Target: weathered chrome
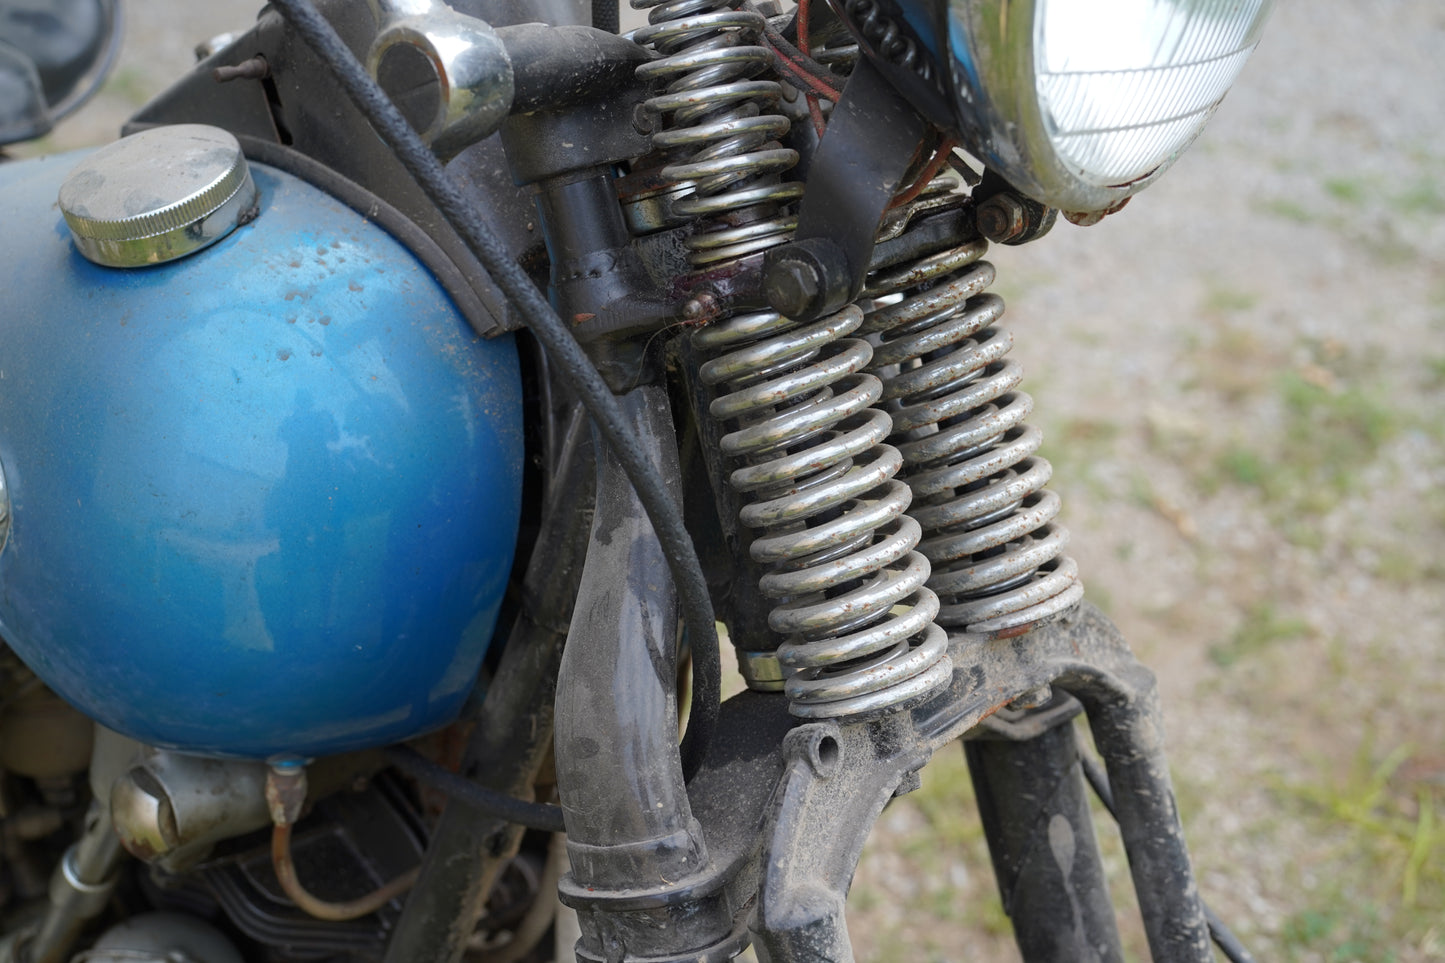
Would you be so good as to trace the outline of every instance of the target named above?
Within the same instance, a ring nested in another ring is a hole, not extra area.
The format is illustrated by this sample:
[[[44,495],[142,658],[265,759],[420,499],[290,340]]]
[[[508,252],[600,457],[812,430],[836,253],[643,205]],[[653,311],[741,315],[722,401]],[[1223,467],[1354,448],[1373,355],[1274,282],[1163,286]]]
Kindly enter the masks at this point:
[[[862,310],[852,305],[834,315],[805,326],[770,312],[737,316],[699,331],[693,338],[698,348],[726,352],[700,368],[703,381],[730,389],[710,405],[711,415],[737,426],[721,440],[722,451],[744,462],[729,478],[734,488],[753,496],[740,515],[743,524],[760,532],[749,548],[753,558],[772,567],[759,583],[762,594],[778,602],[769,615],[769,626],[789,640],[776,651],[793,715],[808,718],[868,716],[901,706],[938,690],[952,676],[944,632],[932,621],[940,603],[928,587],[929,562],[914,550],[922,531],[905,513],[912,495],[894,476],[903,463],[898,451],[883,442],[893,429],[888,414],[873,407],[883,391],[879,379],[862,371],[873,354],[867,342],[849,337],[862,323]]]
[[[216,928],[198,918],[174,912],[152,912],[131,917],[107,930],[91,948],[71,958],[70,963],[243,963],[243,958],[233,944]]]
[[[737,650],[739,670],[749,689],[756,691],[785,691],[785,672],[776,651],[751,651]]]
[[[171,872],[183,871],[204,857],[214,843],[270,825],[270,816],[265,795],[266,766],[263,762],[212,759],[147,748],[133,766],[116,780],[109,795],[112,825],[127,851],[146,862],[156,863]]]
[[[1047,205],[1071,212],[1107,212],[1158,179],[1180,156],[1203,127],[1258,40],[1271,2],[1160,3],[1158,16],[1146,16],[1143,4],[1080,5],[1009,0],[949,0],[947,41],[952,80],[956,84],[964,144],[1019,191]],[[1112,130],[1138,137],[1146,127],[1176,127],[1181,137],[1160,146],[1157,155],[1136,174],[1092,170],[1069,147],[1069,140]],[[1045,56],[1046,43],[1058,32],[1085,54],[1075,71],[1111,83],[1112,98],[1096,90],[1046,93],[1069,74]],[[1097,25],[1098,34],[1074,29],[1080,21],[1053,21],[1059,10]],[[1061,109],[1080,111],[1075,130],[1057,131]],[[903,17],[912,23],[925,6],[922,0],[904,0]],[[1157,28],[1167,23],[1168,32],[1148,39],[1140,31],[1145,23]],[[1141,61],[1130,61],[1130,52],[1153,53]],[[1207,27],[1191,30],[1191,20]]]
[[[686,155],[662,168],[663,179],[693,188],[691,194],[672,202],[672,211],[678,215],[712,218],[765,204],[774,208],[743,227],[706,224],[687,240],[691,263],[698,267],[720,263],[767,249],[791,236],[797,218],[776,208],[801,196],[802,183],[782,183],[777,177],[797,164],[798,153],[775,142],[791,128],[788,118],[768,110],[782,95],[781,85],[773,80],[751,78],[772,66],[769,51],[756,42],[766,22],[761,14],[732,9],[739,0],[630,0],[634,9],[650,9],[648,26],[633,32],[635,42],[651,46],[664,56],[638,68],[638,77],[667,84],[665,91],[645,102],[645,109],[659,116],[672,115],[669,123],[651,138],[658,149]]]
[[[257,191],[238,141],[228,132],[207,125],[187,124],[148,129],[100,149],[81,162],[60,185],[59,204],[80,253],[93,262],[110,267],[136,267],[167,262],[202,249],[218,241],[254,215],[257,205]]]
[[[49,903],[35,928],[20,938],[16,958],[31,963],[57,963],[68,958],[67,953],[85,922],[98,914],[106,907],[118,877],[117,869],[124,853],[99,802],[92,802],[81,836],[64,854],[51,879],[49,889]]]
[[[438,0],[371,0],[380,29],[365,60],[370,73],[391,96],[413,127],[440,158],[447,160],[498,130],[510,111],[515,91],[512,64],[496,31],[486,22],[460,13]]]
[[[1084,595],[1074,561],[1061,555],[1068,533],[1053,521],[1060,507],[1057,495],[1044,489],[1052,473],[1048,462],[1036,455],[1043,436],[1024,422],[1034,406],[1028,395],[1014,390],[1023,376],[1018,363],[1004,358],[1012,345],[1012,334],[993,323],[1003,314],[1003,300],[984,290],[994,279],[993,265],[980,260],[988,245],[981,240],[909,263],[872,281],[864,297],[876,299],[861,328],[878,339],[869,369],[883,380],[882,402],[893,418],[893,439],[905,463],[901,474],[915,500],[910,513],[924,529],[919,549],[934,566],[928,585],[944,599],[937,620],[942,625],[993,636],[1017,634],[1072,609]]]

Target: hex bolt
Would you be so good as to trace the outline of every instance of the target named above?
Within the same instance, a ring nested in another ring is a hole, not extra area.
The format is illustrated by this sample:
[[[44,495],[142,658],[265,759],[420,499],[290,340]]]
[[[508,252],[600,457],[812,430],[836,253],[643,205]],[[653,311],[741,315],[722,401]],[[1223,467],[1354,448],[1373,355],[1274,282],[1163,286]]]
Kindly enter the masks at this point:
[[[764,294],[770,305],[787,317],[804,316],[820,297],[824,280],[817,266],[807,261],[793,258],[784,258],[769,266],[764,282]]]
[[[642,135],[651,135],[657,128],[658,116],[655,112],[648,110],[645,104],[637,104],[632,113],[631,123],[635,132]]]
[[[1010,193],[999,193],[985,200],[978,208],[976,214],[976,225],[980,233],[991,242],[1005,244],[1022,236],[1029,226],[1028,212],[1021,200]]]

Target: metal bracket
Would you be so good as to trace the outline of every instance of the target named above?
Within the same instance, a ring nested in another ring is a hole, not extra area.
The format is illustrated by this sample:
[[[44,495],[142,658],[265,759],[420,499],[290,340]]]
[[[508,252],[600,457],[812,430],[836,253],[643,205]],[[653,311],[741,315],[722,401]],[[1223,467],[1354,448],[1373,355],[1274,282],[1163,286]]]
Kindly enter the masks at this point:
[[[927,129],[927,123],[866,58],[857,64],[833,113],[826,132],[811,162],[794,241],[767,252],[764,270],[764,293],[771,307],[796,320],[812,320],[839,309],[860,295],[881,221],[915,159]]]

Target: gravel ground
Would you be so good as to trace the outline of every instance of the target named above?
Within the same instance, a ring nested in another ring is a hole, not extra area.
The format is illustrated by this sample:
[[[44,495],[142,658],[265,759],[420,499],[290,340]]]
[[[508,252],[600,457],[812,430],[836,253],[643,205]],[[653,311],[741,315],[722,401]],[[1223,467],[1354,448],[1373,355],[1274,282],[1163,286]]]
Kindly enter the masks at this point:
[[[1445,122],[1445,7],[1429,0],[1282,0],[1262,47],[1206,134],[1174,170],[1121,213],[1088,230],[1065,225],[1041,242],[994,258],[1028,379],[1091,598],[1110,613],[1161,678],[1176,784],[1206,895],[1265,960],[1410,962],[1445,959],[1445,711],[1441,707],[1445,492]],[[959,762],[950,758],[928,769],[923,790],[886,812],[855,886],[853,925],[863,960],[1016,960],[998,904]],[[52,148],[104,140],[132,107],[189,65],[194,42],[250,19],[255,3],[195,4],[170,0],[129,5],[129,49],[108,89],[46,144]],[[1130,954],[1144,956],[1136,924],[1124,921]],[[1127,877],[1116,847],[1109,850],[1112,876]]]

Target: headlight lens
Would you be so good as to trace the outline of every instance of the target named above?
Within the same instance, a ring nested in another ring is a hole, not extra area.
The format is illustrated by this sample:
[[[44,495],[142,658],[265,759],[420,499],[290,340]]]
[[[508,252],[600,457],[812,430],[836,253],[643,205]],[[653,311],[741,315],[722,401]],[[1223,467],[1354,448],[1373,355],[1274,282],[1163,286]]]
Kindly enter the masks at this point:
[[[1017,188],[1050,205],[1073,211],[1104,210],[1138,191],[1165,170],[1201,131],[1257,44],[1273,0],[948,0],[948,56],[960,126],[970,146]],[[920,0],[902,0],[905,11]]]
[[[1067,0],[1042,0],[1036,17],[1034,52],[1038,99],[1045,128],[1059,155],[1089,184],[1108,186],[1135,181],[1179,154],[1196,137],[1233,82],[1260,38],[1267,0],[1115,0],[1105,5]]]

